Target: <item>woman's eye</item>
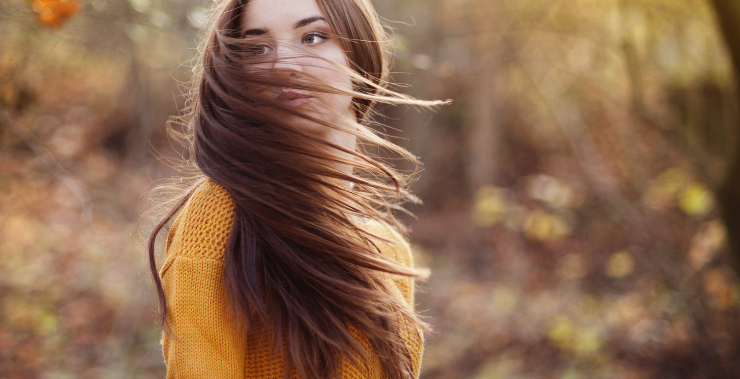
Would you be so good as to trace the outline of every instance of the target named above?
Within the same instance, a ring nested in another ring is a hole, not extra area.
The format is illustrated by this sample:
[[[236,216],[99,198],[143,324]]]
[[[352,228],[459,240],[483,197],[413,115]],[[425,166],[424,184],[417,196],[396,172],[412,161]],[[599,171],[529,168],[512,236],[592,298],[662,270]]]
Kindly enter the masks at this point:
[[[249,49],[249,53],[253,55],[264,55],[268,53],[270,48],[268,45],[262,44],[258,44],[251,46]]]
[[[321,33],[309,33],[304,36],[302,40],[302,43],[309,45],[317,44],[322,42],[328,39],[329,38],[325,35]]]

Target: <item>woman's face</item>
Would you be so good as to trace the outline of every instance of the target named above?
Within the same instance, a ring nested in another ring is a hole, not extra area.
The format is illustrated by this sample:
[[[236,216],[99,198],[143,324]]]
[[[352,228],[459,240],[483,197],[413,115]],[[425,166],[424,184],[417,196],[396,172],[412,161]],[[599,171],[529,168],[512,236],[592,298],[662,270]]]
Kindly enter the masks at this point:
[[[244,38],[249,40],[251,46],[250,52],[256,59],[251,69],[266,69],[288,81],[300,81],[311,77],[331,86],[347,91],[352,90],[352,83],[348,75],[338,70],[332,63],[344,66],[348,65],[347,59],[340,42],[321,12],[316,0],[249,0],[242,15],[241,24]],[[322,119],[350,116],[354,115],[351,104],[351,96],[304,90],[286,87],[261,87],[255,89],[260,93],[299,109],[306,114]],[[289,124],[310,132],[323,135],[330,132],[327,127],[294,115],[286,115]]]

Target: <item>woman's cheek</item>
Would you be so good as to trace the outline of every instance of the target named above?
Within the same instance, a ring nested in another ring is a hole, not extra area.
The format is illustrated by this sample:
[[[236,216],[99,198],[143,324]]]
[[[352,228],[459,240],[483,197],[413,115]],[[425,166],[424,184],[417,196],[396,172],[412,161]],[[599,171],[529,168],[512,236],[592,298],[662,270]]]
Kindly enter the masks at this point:
[[[337,94],[333,94],[325,93],[323,96],[323,102],[325,107],[334,115],[340,117],[346,116],[349,111],[350,111],[352,98],[351,96]]]

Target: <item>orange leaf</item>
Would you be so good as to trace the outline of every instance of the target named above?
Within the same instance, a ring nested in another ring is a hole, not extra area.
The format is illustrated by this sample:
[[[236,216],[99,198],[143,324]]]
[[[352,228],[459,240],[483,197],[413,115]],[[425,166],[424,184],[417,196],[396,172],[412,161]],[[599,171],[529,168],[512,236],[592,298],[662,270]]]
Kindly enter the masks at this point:
[[[42,25],[50,27],[59,27],[66,21],[77,13],[79,9],[79,0],[35,0],[31,5],[37,16],[37,21]]]

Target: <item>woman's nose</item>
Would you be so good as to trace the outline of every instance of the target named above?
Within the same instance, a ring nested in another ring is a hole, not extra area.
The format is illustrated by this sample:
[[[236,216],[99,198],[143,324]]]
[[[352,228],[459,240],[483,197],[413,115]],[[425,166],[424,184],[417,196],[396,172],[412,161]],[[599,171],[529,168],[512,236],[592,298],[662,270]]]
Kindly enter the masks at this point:
[[[290,78],[297,78],[303,75],[303,67],[300,61],[300,53],[289,47],[282,47],[278,46],[277,49],[276,60],[272,68],[276,70],[278,74]]]

